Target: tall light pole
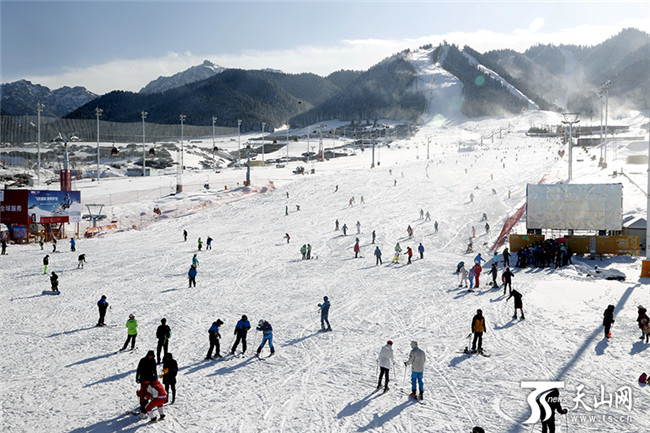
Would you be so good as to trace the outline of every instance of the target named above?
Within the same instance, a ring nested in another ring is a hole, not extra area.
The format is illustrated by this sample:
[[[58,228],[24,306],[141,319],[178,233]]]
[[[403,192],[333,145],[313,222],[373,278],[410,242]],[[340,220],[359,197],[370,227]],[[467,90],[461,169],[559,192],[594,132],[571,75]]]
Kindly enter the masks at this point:
[[[185,172],[184,171],[184,142],[183,144],[184,136],[184,122],[186,118],[186,115],[180,114],[179,117],[181,125],[181,158],[180,156],[181,164],[181,173]]]
[[[240,154],[241,150],[240,135],[241,137],[241,128],[242,120],[240,119],[237,120],[238,134],[238,159],[237,164],[238,168],[240,166],[241,156]]]
[[[287,145],[286,143],[287,153],[287,161],[288,163],[290,159],[289,156],[289,132],[290,126],[288,123],[287,125],[286,139]]]
[[[599,166],[602,166],[603,160],[603,95],[604,93],[602,89],[598,89],[598,93],[600,100],[600,155]]]
[[[646,261],[650,261],[650,243],[649,245],[650,237],[650,230],[648,229],[650,218],[650,120],[649,118],[648,129],[648,158],[647,181],[647,202],[646,225]]]
[[[99,119],[103,112],[104,111],[100,108],[98,106],[95,110],[96,117],[97,135],[97,167],[96,180],[99,181],[100,175],[100,157],[99,136]]]
[[[569,125],[569,152],[568,159],[569,157],[568,174],[568,181],[570,182],[572,179],[572,149],[573,145],[572,138],[572,133],[573,125],[580,122],[579,118],[578,120],[579,113],[563,113],[564,120],[561,123]]]
[[[324,125],[319,125],[319,150],[318,159],[321,161],[323,161],[324,155],[323,143],[322,136],[322,131],[324,127]]]
[[[265,143],[265,139],[264,134],[266,123],[264,122],[262,122],[262,161],[262,165],[265,166],[265,148],[264,150]]]
[[[142,140],[143,160],[142,174],[143,178],[146,174],[146,163],[145,142],[145,120],[148,114],[145,110],[141,112],[142,122]]]
[[[606,102],[605,109],[605,137],[603,142],[604,150],[604,163],[608,162],[607,161],[607,144],[606,146],[608,131],[608,92],[614,83],[610,80],[608,80],[601,85],[601,90],[605,92],[605,98]]]
[[[41,123],[41,113],[44,109],[44,104],[40,103],[37,103],[37,112],[38,122],[37,120],[38,126],[38,156],[37,177],[37,181],[40,186],[41,164],[41,131],[40,127]]]
[[[213,161],[213,168],[216,172],[216,165],[215,150],[216,146],[215,139],[215,126],[217,118],[218,117],[214,116],[212,118],[212,135],[213,147],[212,151]]]

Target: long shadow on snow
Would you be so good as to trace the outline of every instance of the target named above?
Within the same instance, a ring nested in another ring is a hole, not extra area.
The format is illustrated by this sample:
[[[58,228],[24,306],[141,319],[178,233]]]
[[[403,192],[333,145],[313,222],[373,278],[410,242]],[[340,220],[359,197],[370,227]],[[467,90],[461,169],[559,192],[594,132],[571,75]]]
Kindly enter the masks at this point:
[[[72,433],[97,433],[120,432],[133,432],[148,425],[148,423],[140,423],[141,421],[139,417],[125,413],[111,419],[98,422],[90,426],[75,429],[69,432]],[[139,423],[136,425],[132,424]]]
[[[121,379],[127,376],[136,372],[136,369],[134,369],[121,373],[96,381],[95,382],[84,385],[84,388],[90,387],[98,384],[103,383],[120,380]]]
[[[399,415],[403,410],[410,406],[418,404],[415,400],[407,400],[384,414],[378,417],[377,414],[373,414],[373,419],[365,426],[361,427],[356,431],[361,432],[368,431],[383,426],[387,422]]]
[[[115,352],[109,352],[109,353],[89,358],[75,362],[71,364],[65,366],[66,368],[87,363],[112,356],[116,354]]]
[[[555,378],[550,378],[547,380],[552,380],[561,381],[563,378],[574,366],[582,357],[588,348],[602,331],[601,325],[596,328],[585,340],[568,363],[559,371]],[[506,431],[503,433],[521,433],[529,430],[527,425],[522,424],[529,417],[528,408],[525,413]],[[619,312],[624,306],[634,290],[636,288],[640,287],[641,283],[628,287],[619,300],[615,308],[615,312]]]
[[[82,328],[73,330],[56,333],[48,336],[46,338],[58,337],[59,336],[66,335],[78,332],[83,331],[89,330],[97,328],[96,326],[92,326],[90,327]]]
[[[237,364],[227,367],[223,367],[217,370],[213,373],[208,375],[209,376],[217,376],[231,373],[240,368],[245,366],[250,363],[255,361],[255,357],[252,356],[247,358],[243,361]],[[265,362],[263,361],[259,361],[258,359],[258,362]]]
[[[360,411],[370,403],[374,399],[382,395],[382,393],[376,391],[367,395],[360,400],[354,403],[348,403],[337,415],[338,419],[353,415]]]
[[[641,340],[634,343],[630,351],[630,355],[634,355],[638,353],[640,353],[644,351],[648,348],[648,345],[644,343]]]
[[[314,332],[311,334],[309,334],[302,337],[291,340],[282,345],[281,347],[285,347],[294,345],[314,336],[318,335],[321,332]]]
[[[603,339],[596,345],[595,349],[596,355],[600,356],[604,354],[609,345],[609,341],[607,338],[603,337]]]
[[[11,297],[10,301],[18,300],[22,300],[35,298],[44,296],[46,296],[42,294],[38,294],[36,295],[22,297],[12,298]]]
[[[498,330],[510,328],[511,327],[518,323],[518,322],[515,321],[515,319],[511,319],[509,322],[502,326],[495,325],[493,328],[494,330]]]

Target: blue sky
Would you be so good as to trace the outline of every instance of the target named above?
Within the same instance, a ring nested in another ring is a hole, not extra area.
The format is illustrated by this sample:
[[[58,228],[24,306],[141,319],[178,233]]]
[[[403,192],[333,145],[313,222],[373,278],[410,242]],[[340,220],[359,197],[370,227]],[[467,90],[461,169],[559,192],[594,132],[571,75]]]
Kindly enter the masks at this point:
[[[322,75],[341,69],[365,69],[396,52],[428,43],[436,44],[444,40],[462,45],[467,44],[480,51],[502,48],[511,48],[522,51],[534,43],[556,43],[597,44],[630,25],[650,32],[650,2],[430,2],[310,2],[128,1],[0,1],[0,71],[2,83],[24,78],[51,87],[82,85],[97,93],[104,93],[114,89],[137,90],[160,75],[171,75],[207,59],[226,67],[281,69],[286,72],[312,72]]]

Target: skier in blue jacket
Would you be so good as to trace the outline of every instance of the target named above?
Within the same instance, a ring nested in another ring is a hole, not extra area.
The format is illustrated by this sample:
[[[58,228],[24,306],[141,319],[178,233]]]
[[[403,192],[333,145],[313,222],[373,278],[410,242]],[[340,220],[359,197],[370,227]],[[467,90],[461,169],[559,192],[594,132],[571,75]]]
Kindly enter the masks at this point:
[[[257,350],[256,356],[259,357],[260,353],[262,349],[268,340],[271,353],[269,356],[273,356],[275,351],[273,345],[273,332],[271,324],[267,321],[263,320],[260,320],[256,329],[259,331],[263,332],[263,338],[261,343]]]
[[[330,303],[327,296],[324,296],[323,300],[325,301],[321,304],[318,304],[319,307],[321,312],[321,330],[324,331],[330,331],[332,330],[330,324],[328,320],[328,316],[330,305]],[[327,324],[327,328],[325,328],[325,323]]]
[[[243,315],[241,319],[237,323],[235,327],[234,334],[236,338],[235,342],[230,352],[234,355],[237,347],[240,341],[242,342],[242,354],[246,353],[247,346],[246,339],[247,333],[251,326],[246,315]]]
[[[188,272],[189,284],[188,288],[193,286],[196,287],[196,282],[195,278],[197,274],[197,270],[195,265],[192,265]]]
[[[474,262],[480,264],[482,263],[480,262],[485,262],[487,261],[483,258],[482,257],[480,253],[474,258]]]
[[[424,248],[421,242],[418,247],[418,251],[420,255],[420,259],[423,259],[424,252]]]
[[[215,358],[221,358],[220,351],[220,347],[219,340],[221,337],[219,330],[220,326],[224,323],[219,319],[212,324],[209,330],[209,335],[210,347],[205,359],[212,359],[212,351],[215,347]]]

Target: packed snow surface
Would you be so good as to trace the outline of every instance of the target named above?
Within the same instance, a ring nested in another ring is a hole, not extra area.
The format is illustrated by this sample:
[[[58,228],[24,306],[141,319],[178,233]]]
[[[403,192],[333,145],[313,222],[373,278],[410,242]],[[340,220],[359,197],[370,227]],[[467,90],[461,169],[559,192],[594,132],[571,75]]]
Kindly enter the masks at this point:
[[[7,432],[131,432],[141,429],[164,432],[469,432],[477,424],[489,432],[529,432],[532,426],[522,424],[531,414],[521,380],[564,381],[563,405],[571,410],[568,417],[557,415],[558,431],[603,432],[649,432],[648,389],[639,386],[636,379],[648,366],[649,345],[640,340],[636,320],[636,305],[649,305],[646,282],[638,278],[642,261],[637,256],[598,260],[575,258],[577,265],[559,269],[514,269],[513,287],[523,294],[525,321],[512,320],[513,306],[500,289],[488,288],[487,264],[477,293],[458,288],[457,262],[470,263],[478,251],[487,257],[505,219],[524,203],[526,183],[561,181],[566,177],[566,158],[558,158],[559,140],[524,136],[530,124],[557,121],[553,114],[536,112],[513,118],[468,121],[444,128],[426,124],[415,137],[376,150],[376,167],[371,169],[371,150],[325,162],[312,163],[315,174],[293,175],[294,162],[285,168],[253,167],[251,188],[241,188],[245,171],[228,169],[218,174],[195,170],[184,175],[185,182],[201,185],[209,180],[210,189],[190,188],[178,195],[168,195],[176,176],[77,182],[85,203],[106,203],[106,211],[124,231],[90,239],[79,239],[74,254],[63,240],[54,254],[50,245],[9,245],[7,256],[0,256],[0,383],[0,430]],[[179,364],[176,404],[166,407],[167,419],[153,426],[126,412],[137,407],[135,372],[139,359],[156,346],[155,331],[164,316],[173,331],[169,349]],[[229,353],[235,323],[245,313],[253,326],[262,318],[273,324],[276,355],[262,361],[253,356],[261,333],[250,330],[246,357],[205,362],[210,324],[221,318],[221,355]],[[612,170],[623,168],[628,143],[620,142],[617,160],[610,147],[610,167],[603,171],[588,157],[600,151],[575,149],[574,182],[623,182],[625,213],[645,212],[645,195],[625,177],[612,177]],[[412,339],[426,352],[424,406],[408,399],[410,371],[404,368]],[[463,355],[472,316],[482,308],[487,324],[483,347],[491,357]],[[388,339],[394,342],[395,362],[388,394],[376,393],[378,352]],[[125,322],[131,312],[139,322],[136,352],[116,353],[126,338]],[[44,254],[50,253],[49,270],[59,273],[60,296],[40,295],[50,285],[41,265]],[[626,273],[624,282],[585,277],[583,269],[596,266]],[[390,264],[396,242],[416,250],[412,264]],[[320,333],[318,302],[329,296],[332,332]],[[603,339],[602,314],[608,304],[617,306],[611,340]],[[625,387],[630,387],[633,404],[594,405]],[[187,288],[187,274],[193,254],[199,254],[197,288]],[[100,295],[108,297],[107,327],[95,327]],[[376,267],[370,239],[374,229],[385,264]],[[475,253],[465,253],[472,226],[476,226]],[[214,238],[213,249],[197,251],[197,239]],[[312,245],[312,260],[301,260],[300,246]],[[580,389],[591,412],[573,401]],[[86,268],[77,270],[77,254],[86,253]],[[480,217],[485,211],[492,231],[486,234]],[[354,259],[355,237],[359,237],[362,257]],[[334,229],[336,220],[349,228],[347,236]],[[478,142],[492,131],[503,131],[501,137]],[[431,213],[431,223],[419,218],[420,209]],[[419,242],[425,247],[424,260],[417,256]],[[159,206],[163,216],[154,218],[152,207]],[[406,236],[409,224],[414,230],[413,239]]]

